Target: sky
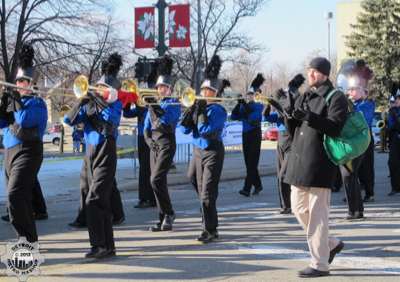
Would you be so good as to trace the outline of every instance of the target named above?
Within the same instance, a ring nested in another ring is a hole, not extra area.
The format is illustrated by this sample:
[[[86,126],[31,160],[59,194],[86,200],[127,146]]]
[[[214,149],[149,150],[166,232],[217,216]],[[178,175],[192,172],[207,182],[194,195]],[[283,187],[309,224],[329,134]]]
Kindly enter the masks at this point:
[[[327,56],[328,42],[328,25],[325,15],[328,11],[333,12],[333,18],[331,22],[331,54],[335,53],[335,30],[336,4],[345,0],[268,0],[267,4],[263,7],[255,17],[244,19],[239,26],[239,30],[245,32],[251,36],[255,42],[265,47],[263,54],[263,64],[281,64],[290,65],[291,68],[298,68],[304,61],[311,54],[319,49],[321,55]],[[155,4],[157,0],[117,0],[114,14],[118,19],[126,22],[126,26],[132,37],[134,7],[149,6]]]

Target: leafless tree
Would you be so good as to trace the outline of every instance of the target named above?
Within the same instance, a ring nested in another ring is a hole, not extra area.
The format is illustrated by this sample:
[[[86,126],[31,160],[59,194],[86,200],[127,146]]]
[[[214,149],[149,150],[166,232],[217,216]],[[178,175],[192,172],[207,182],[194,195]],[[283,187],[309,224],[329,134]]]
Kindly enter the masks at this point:
[[[55,66],[59,68],[70,65],[70,61],[76,56],[84,53],[91,48],[91,42],[87,40],[88,27],[103,24],[104,20],[100,17],[95,17],[92,11],[105,11],[105,6],[98,0],[1,0],[0,13],[0,66],[7,81],[12,81],[16,74],[20,47],[26,42],[33,44],[36,51],[36,65],[41,68]]]

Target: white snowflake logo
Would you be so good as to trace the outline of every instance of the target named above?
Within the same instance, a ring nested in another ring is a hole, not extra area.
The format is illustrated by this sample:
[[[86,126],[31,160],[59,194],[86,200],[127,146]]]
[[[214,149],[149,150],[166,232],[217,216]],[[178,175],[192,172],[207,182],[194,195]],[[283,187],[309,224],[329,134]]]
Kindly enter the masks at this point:
[[[138,29],[142,35],[145,41],[151,39],[154,35],[154,15],[151,13],[144,13],[144,14],[138,22]]]
[[[168,33],[171,34],[173,34],[175,29],[176,24],[175,19],[176,10],[174,10],[169,13],[169,19],[168,23],[169,23],[168,29]]]
[[[178,29],[176,33],[177,39],[181,40],[185,40],[186,36],[187,30],[184,26],[179,25]]]

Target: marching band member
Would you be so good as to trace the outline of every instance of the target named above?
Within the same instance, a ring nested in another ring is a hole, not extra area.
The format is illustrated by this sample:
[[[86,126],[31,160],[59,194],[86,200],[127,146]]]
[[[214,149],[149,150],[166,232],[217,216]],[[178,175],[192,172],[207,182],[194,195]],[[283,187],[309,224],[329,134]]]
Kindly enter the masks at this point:
[[[121,56],[115,53],[108,58],[107,62],[102,69],[103,75],[97,83],[97,87],[104,89],[104,92],[96,89],[96,93],[89,93],[81,98],[64,118],[64,122],[72,126],[80,123],[84,123],[84,135],[87,148],[82,169],[81,176],[88,185],[88,192],[85,200],[86,208],[86,215],[90,241],[91,249],[85,256],[87,258],[94,258],[99,259],[116,255],[112,224],[111,196],[115,181],[116,163],[117,165],[116,143],[122,108],[122,103],[118,99],[117,90],[122,86],[116,76],[122,64]],[[109,95],[104,95],[106,91]]]
[[[139,202],[135,206],[135,208],[142,208],[155,207],[156,205],[155,197],[151,186],[150,179],[150,150],[144,138],[144,120],[148,110],[146,107],[142,107],[137,104],[128,104],[123,111],[123,116],[126,118],[133,118],[137,117],[137,126],[138,130],[137,139],[138,150],[139,168],[139,179],[138,196]],[[157,78],[156,70],[149,75],[147,82],[149,88],[153,88],[156,82]]]
[[[242,121],[243,128],[242,135],[243,152],[246,168],[246,176],[243,188],[238,192],[244,196],[249,197],[252,186],[254,186],[253,195],[257,195],[263,189],[258,170],[258,165],[260,156],[261,142],[261,129],[262,113],[264,108],[263,104],[254,101],[256,93],[261,93],[261,86],[265,80],[260,72],[253,81],[246,95],[247,102],[243,98],[238,100],[238,104],[233,108],[231,116],[231,120],[238,120]]]
[[[34,220],[32,205],[32,195],[37,177],[43,158],[43,144],[42,140],[47,124],[47,108],[43,99],[37,96],[30,89],[17,89],[10,91],[5,91],[2,96],[0,107],[0,126],[3,130],[4,136],[3,143],[5,150],[4,162],[5,172],[5,180],[8,191],[8,208],[10,217],[10,221],[19,237],[24,237],[31,243],[39,241]],[[33,64],[34,52],[32,46],[24,44],[19,54],[19,68],[16,77],[16,83],[17,87],[32,88],[35,71]]]
[[[277,161],[277,180],[281,210],[280,211],[281,214],[291,214],[291,209],[290,196],[291,192],[290,185],[284,181],[287,165],[292,143],[292,139],[285,125],[284,114],[281,109],[275,111],[271,113],[271,106],[269,103],[266,107],[263,114],[264,116],[264,120],[273,123],[277,123],[278,129],[278,134],[277,153],[276,157]],[[304,82],[305,80],[302,74],[298,74],[289,82],[287,91],[279,89],[274,97],[277,102],[287,98],[287,93],[290,92],[295,101],[299,95],[298,90]]]
[[[400,90],[397,90],[394,96],[395,101],[393,107],[390,108],[389,113],[388,119],[389,141],[389,159],[388,163],[389,167],[391,182],[391,192],[387,195],[392,196],[400,193]]]
[[[188,175],[200,199],[203,222],[203,230],[197,240],[204,243],[208,243],[218,238],[218,217],[217,213],[216,202],[218,195],[218,186],[224,159],[224,146],[222,140],[222,133],[227,117],[226,110],[212,99],[206,98],[214,98],[220,96],[226,86],[230,84],[228,81],[221,82],[218,78],[221,65],[219,57],[216,54],[211,60],[205,71],[206,78],[201,85],[201,95],[204,99],[197,100],[194,105],[186,110],[182,119],[182,126],[185,134],[193,133],[193,157],[189,168]]]
[[[158,94],[161,98],[159,106],[148,99],[150,103],[144,122],[144,138],[150,149],[150,158],[151,174],[150,181],[154,193],[159,214],[159,222],[154,226],[150,227],[150,231],[155,232],[172,230],[174,219],[175,221],[175,213],[172,207],[167,185],[167,175],[173,161],[176,149],[176,142],[175,129],[181,113],[181,109],[178,100],[170,97],[172,90],[172,79],[171,75],[173,64],[172,59],[166,56],[161,59],[158,69],[160,75],[157,80],[156,86]]]
[[[342,72],[343,74],[342,78],[338,80],[338,86],[343,88],[351,101],[352,101],[354,110],[362,112],[369,126],[371,126],[375,108],[375,103],[367,99],[367,94],[366,90],[368,81],[372,76],[372,71],[364,64],[350,60],[343,65],[338,76],[340,78]],[[368,150],[360,156],[352,160],[351,164],[341,165],[340,168],[343,183],[345,188],[345,192],[348,205],[348,214],[347,219],[350,220],[363,218],[364,208],[361,193],[361,188],[358,181],[362,164],[370,161]],[[365,69],[361,71],[360,68],[360,64]],[[373,197],[367,194],[366,198]],[[339,83],[342,79],[343,83]]]

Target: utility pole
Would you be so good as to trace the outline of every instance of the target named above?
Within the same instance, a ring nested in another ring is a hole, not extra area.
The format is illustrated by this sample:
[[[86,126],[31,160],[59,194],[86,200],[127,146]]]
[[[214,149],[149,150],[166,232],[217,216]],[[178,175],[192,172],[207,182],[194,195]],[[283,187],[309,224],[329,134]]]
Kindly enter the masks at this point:
[[[166,45],[165,44],[165,12],[167,5],[165,1],[166,0],[158,0],[156,6],[158,10],[158,44],[157,48],[156,48],[160,57],[164,55],[168,49]]]
[[[203,65],[201,53],[202,43],[202,34],[201,15],[201,4],[200,0],[197,0],[197,17],[198,25],[197,23],[198,39],[197,61],[196,78],[196,83],[195,87],[196,93],[200,92],[200,85],[202,67]]]
[[[327,19],[328,29],[328,58],[330,62],[331,59],[330,40],[330,23],[333,17],[333,13],[331,12],[327,12],[325,16],[326,21]]]

